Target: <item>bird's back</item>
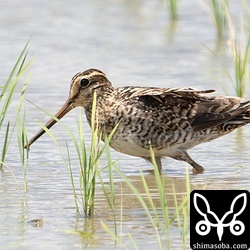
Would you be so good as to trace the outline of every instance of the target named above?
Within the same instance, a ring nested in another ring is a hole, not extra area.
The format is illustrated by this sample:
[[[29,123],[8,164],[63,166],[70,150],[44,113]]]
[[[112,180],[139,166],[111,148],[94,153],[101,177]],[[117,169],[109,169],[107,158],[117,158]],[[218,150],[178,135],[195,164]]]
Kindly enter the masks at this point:
[[[111,129],[119,122],[121,122],[113,139],[115,149],[122,151],[127,142],[127,147],[133,148],[132,152],[134,155],[143,154],[141,151],[148,150],[150,145],[160,154],[172,154],[171,151],[181,148],[186,150],[195,146],[199,143],[215,139],[232,131],[237,128],[250,122],[250,102],[241,99],[237,97],[215,96],[209,96],[206,94],[214,92],[214,90],[207,90],[201,91],[190,88],[152,88],[130,87],[115,88],[113,95],[109,100],[110,104],[106,113],[105,126]],[[117,149],[117,144],[124,144]],[[137,153],[133,150],[137,148]]]

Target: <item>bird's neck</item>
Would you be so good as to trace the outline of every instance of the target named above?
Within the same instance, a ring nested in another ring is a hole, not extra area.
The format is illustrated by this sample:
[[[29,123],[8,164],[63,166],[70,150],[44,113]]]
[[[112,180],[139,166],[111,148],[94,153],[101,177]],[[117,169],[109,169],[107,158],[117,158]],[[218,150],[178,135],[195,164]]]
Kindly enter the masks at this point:
[[[106,108],[109,107],[110,100],[112,99],[113,93],[115,89],[113,86],[106,86],[104,90],[104,88],[100,88],[95,91],[95,94],[92,99],[88,104],[86,107],[84,107],[86,115],[87,120],[91,127],[91,123],[92,113],[95,113],[95,125],[97,125],[99,127],[103,127],[105,122],[106,112]],[[96,102],[94,99],[95,99],[94,96],[96,96]],[[92,109],[95,108],[95,110]]]

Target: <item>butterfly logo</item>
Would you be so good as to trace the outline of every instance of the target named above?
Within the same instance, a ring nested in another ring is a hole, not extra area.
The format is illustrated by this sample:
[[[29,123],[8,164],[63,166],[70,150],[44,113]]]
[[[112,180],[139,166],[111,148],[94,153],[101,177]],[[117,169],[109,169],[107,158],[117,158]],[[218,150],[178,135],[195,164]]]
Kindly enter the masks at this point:
[[[198,193],[195,193],[193,199],[194,206],[196,210],[204,219],[203,219],[196,223],[195,229],[198,234],[202,236],[207,235],[210,231],[212,226],[213,227],[217,228],[217,234],[220,242],[221,242],[225,227],[229,227],[231,233],[236,236],[243,234],[245,230],[245,226],[242,221],[236,219],[243,212],[246,207],[247,203],[247,197],[246,193],[238,194],[233,200],[230,207],[230,210],[225,213],[220,220],[214,212],[210,210],[210,206],[206,198],[202,195]],[[239,210],[240,199],[243,199],[243,205]],[[225,223],[225,220],[232,218],[229,222]],[[198,201],[200,205],[203,203],[203,206],[198,207]],[[237,208],[234,204],[238,203]],[[205,211],[203,210],[205,206]]]

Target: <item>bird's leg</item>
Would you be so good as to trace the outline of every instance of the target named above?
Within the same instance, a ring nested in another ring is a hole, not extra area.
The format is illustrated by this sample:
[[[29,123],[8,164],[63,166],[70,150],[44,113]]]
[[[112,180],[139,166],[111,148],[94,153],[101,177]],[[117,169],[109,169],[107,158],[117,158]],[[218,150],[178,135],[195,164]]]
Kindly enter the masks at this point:
[[[162,168],[161,157],[157,156],[159,157],[155,157],[155,161],[158,168],[159,174],[161,172]],[[144,157],[145,160],[148,161],[153,165],[153,161],[151,157]]]
[[[161,172],[162,168],[161,157],[155,157],[155,160],[158,168],[159,174]]]
[[[186,151],[180,151],[174,156],[170,156],[173,158],[177,160],[185,161],[186,162],[192,166],[193,168],[193,172],[196,173],[202,173],[204,170],[204,168],[193,160]]]

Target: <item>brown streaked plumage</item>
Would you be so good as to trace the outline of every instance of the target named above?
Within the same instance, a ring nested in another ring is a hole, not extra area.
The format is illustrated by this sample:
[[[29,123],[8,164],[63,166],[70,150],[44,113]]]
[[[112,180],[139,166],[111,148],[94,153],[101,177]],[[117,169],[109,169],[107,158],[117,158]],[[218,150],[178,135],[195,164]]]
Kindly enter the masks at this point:
[[[94,91],[97,95],[97,103],[96,112],[98,119],[98,127],[104,133],[109,134],[118,123],[120,123],[110,143],[111,147],[118,151],[129,155],[141,157],[152,163],[149,150],[150,146],[152,147],[159,170],[161,170],[161,159],[165,156],[184,161],[190,164],[196,172],[201,172],[205,169],[193,160],[187,153],[188,150],[201,143],[215,139],[231,132],[235,129],[250,123],[250,102],[237,97],[217,96],[212,96],[206,95],[214,92],[214,90],[198,90],[191,88],[168,88],[136,87],[132,86],[116,88],[112,86],[111,82],[107,79],[105,74],[99,70],[95,69],[90,69],[77,74],[72,78],[69,96],[65,103],[55,115],[59,120],[73,108],[81,106],[85,109],[87,119],[90,124],[91,111]],[[28,148],[45,132],[42,128],[29,142],[26,147]],[[45,125],[48,129],[56,123],[56,120],[50,119]]]

